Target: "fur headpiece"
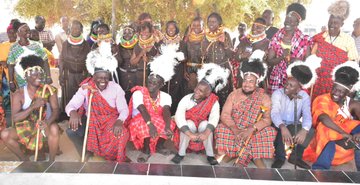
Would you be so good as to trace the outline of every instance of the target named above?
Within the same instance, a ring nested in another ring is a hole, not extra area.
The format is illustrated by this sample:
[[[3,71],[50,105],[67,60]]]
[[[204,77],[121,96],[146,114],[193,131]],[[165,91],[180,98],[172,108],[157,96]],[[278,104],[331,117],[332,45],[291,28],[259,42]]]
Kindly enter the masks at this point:
[[[301,85],[303,89],[306,89],[310,87],[316,82],[317,76],[316,69],[320,67],[322,59],[321,58],[316,56],[317,55],[312,55],[307,58],[305,62],[301,61],[297,61],[289,65],[287,69],[287,73],[288,77],[294,77]]]
[[[335,2],[328,8],[328,10],[329,14],[333,15],[333,16],[342,18],[344,20],[348,18],[350,10],[349,11],[350,4],[345,0],[339,0]]]
[[[303,20],[305,20],[306,16],[306,9],[302,4],[298,3],[294,3],[290,4],[287,8],[286,15],[294,13],[299,20],[299,22]]]
[[[44,63],[43,59],[35,55],[27,55],[22,57],[21,56],[21,61],[16,63],[15,70],[18,75],[25,79],[26,76],[30,75],[33,71],[44,72],[43,67]]]
[[[255,50],[248,60],[243,61],[240,68],[240,74],[243,79],[245,75],[250,74],[254,75],[257,79],[257,83],[259,83],[263,81],[266,77],[267,71],[267,66],[263,61],[263,57],[264,59],[265,52],[261,50]]]
[[[335,83],[344,87],[350,91],[356,91],[360,90],[360,68],[357,62],[352,61],[348,61],[346,62],[341,64],[335,67],[332,73],[332,79],[334,82]]]
[[[216,64],[212,63],[206,63],[208,64],[204,64],[201,69],[199,69],[197,73],[198,77],[197,76],[199,83],[200,81],[204,81],[207,83],[208,83],[212,90],[213,91],[217,92],[224,88],[227,84],[230,73],[229,69],[226,69]]]
[[[154,74],[159,76],[163,78],[164,82],[170,81],[172,77],[175,73],[174,68],[179,62],[177,61],[181,61],[184,60],[184,52],[180,52],[176,51],[179,49],[179,44],[169,44],[167,45],[161,45],[160,52],[161,54],[157,56],[149,63],[151,72],[150,75]]]
[[[108,44],[102,43],[97,49],[90,52],[87,56],[86,63],[86,67],[88,71],[92,76],[93,75],[97,72],[104,71],[112,72],[111,73],[116,75],[116,69],[118,66],[118,62],[116,58],[112,55],[111,50],[111,45],[109,42]]]

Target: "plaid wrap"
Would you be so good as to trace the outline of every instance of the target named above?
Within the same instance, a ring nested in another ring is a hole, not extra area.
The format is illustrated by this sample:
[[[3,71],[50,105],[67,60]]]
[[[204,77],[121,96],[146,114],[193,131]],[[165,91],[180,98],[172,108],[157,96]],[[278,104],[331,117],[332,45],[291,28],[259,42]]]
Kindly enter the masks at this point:
[[[323,94],[328,93],[330,92],[333,84],[332,78],[332,74],[331,76],[333,70],[336,66],[345,62],[348,60],[348,56],[347,52],[325,41],[325,39],[323,36],[323,32],[314,36],[314,41],[317,46],[317,50],[316,54],[317,56],[322,58],[321,67],[316,70],[318,75],[318,77],[315,84],[314,84],[312,97],[316,97]]]
[[[187,111],[185,116],[187,121],[188,120],[192,120],[197,128],[198,128],[199,125],[201,121],[207,120],[212,108],[214,104],[218,99],[218,98],[215,94],[211,93],[209,97]],[[202,142],[196,142],[190,141],[189,144],[188,148],[189,150],[197,152],[205,149],[205,148]],[[175,146],[179,148],[180,138],[180,134],[178,129],[177,132],[175,132],[173,141]]]
[[[272,158],[274,151],[273,141],[275,140],[276,134],[276,130],[272,127],[268,126],[270,127],[266,127],[255,134],[251,139],[239,161],[243,166],[247,166],[252,159],[265,158]],[[244,129],[256,123],[256,120],[260,112],[260,107],[262,102],[262,98],[265,92],[262,88],[257,88],[257,90],[245,100],[236,105],[234,105],[234,109],[232,111],[232,117],[236,124],[239,129]],[[228,156],[232,157],[237,157],[245,142],[241,143],[236,142],[235,137],[231,129],[224,124],[220,123],[217,128],[215,132],[216,146],[219,151],[225,151]]]
[[[315,162],[320,155],[326,145],[329,141],[333,141],[343,139],[342,135],[326,126],[321,122],[318,121],[319,116],[325,113],[331,118],[336,125],[337,125],[347,133],[350,133],[356,126],[360,125],[360,121],[356,120],[345,119],[344,117],[337,113],[340,108],[339,105],[332,101],[330,93],[327,93],[316,97],[312,104],[313,126],[315,129],[315,135],[311,141],[309,145],[305,150],[303,155],[303,159],[308,161]],[[339,165],[348,162],[354,158],[354,150],[348,150],[344,149],[340,146],[336,145],[336,149],[332,165]]]
[[[118,118],[119,114],[116,108],[110,106],[107,102],[98,91],[94,92],[92,101],[91,106],[90,118],[88,135],[87,150],[93,152],[99,156],[105,157],[106,160],[115,160],[118,162],[123,162],[126,158],[126,146],[129,136],[129,132],[123,125],[122,131],[117,138],[113,133],[113,129],[114,125]],[[89,84],[92,88],[96,89],[95,83],[90,79]],[[90,90],[89,93],[90,96]]]
[[[28,149],[31,150],[35,150],[36,140],[36,134],[37,130],[36,127],[36,123],[39,119],[38,117],[40,108],[39,108],[30,113],[29,116],[22,121],[20,122],[16,122],[15,125],[16,131],[19,138],[19,142],[23,145]],[[39,136],[40,140],[39,141],[39,149],[41,149],[46,138],[45,139],[41,133]],[[43,86],[41,86],[36,92],[34,98],[35,99],[41,96],[43,88]],[[44,98],[47,102],[49,101],[50,93],[51,92],[47,91],[46,90]],[[40,119],[43,120],[46,116],[46,104],[42,114],[44,116]],[[52,89],[54,94],[56,94],[56,88],[52,86],[51,87]],[[33,101],[31,104],[35,103]]]
[[[140,113],[131,119],[131,113],[133,109],[132,96],[129,104],[129,113],[130,111],[129,117],[127,121],[127,125],[129,129],[130,133],[130,141],[132,141],[136,149],[140,149],[143,148],[145,138],[150,138],[150,152],[155,154],[156,150],[156,146],[158,141],[160,137],[164,139],[168,139],[165,133],[165,128],[166,124],[163,118],[163,108],[159,104],[161,96],[157,101],[156,105],[156,110],[154,110],[153,106],[150,100],[151,98],[147,88],[139,86],[136,86],[131,89],[132,93],[139,90],[143,95],[143,99],[144,105],[148,112],[151,118],[151,121],[156,128],[159,135],[155,138],[152,138],[150,135],[148,126]],[[172,119],[170,125],[171,130],[175,130],[176,124]]]
[[[291,41],[291,48],[290,55],[291,53],[291,58],[296,58],[302,60],[304,59],[307,51],[307,47],[312,45],[312,39],[308,35],[304,35],[299,29],[296,29],[293,37]],[[273,91],[274,91],[280,88],[284,87],[285,82],[286,84],[287,76],[286,71],[288,64],[285,60],[281,60],[280,63],[274,66],[270,74],[268,91],[271,95]],[[281,42],[285,34],[285,32],[284,28],[282,28],[275,34],[271,41],[269,45],[269,49],[271,49],[275,51],[276,55],[276,57],[279,57],[283,55],[283,49],[281,46]]]
[[[42,30],[44,31],[40,31],[39,34],[39,38],[41,42],[53,41],[54,39],[54,38],[51,31],[47,30]]]

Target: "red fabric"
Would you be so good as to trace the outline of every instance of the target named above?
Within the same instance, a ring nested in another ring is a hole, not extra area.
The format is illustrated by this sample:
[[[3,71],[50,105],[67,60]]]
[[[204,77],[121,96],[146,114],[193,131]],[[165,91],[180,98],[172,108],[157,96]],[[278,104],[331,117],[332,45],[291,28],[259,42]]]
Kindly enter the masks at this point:
[[[143,95],[143,101],[144,105],[148,112],[151,118],[151,121],[156,128],[158,133],[158,137],[152,139],[149,132],[149,128],[145,121],[140,113],[131,119],[131,114],[133,110],[133,101],[131,96],[129,106],[129,110],[130,114],[126,124],[128,126],[130,133],[130,141],[132,141],[136,149],[140,149],[143,148],[145,138],[150,138],[150,152],[155,154],[156,150],[156,146],[158,141],[160,137],[164,139],[168,139],[165,133],[165,128],[166,124],[163,118],[163,108],[159,104],[161,96],[158,99],[154,109],[152,104],[150,100],[151,98],[147,88],[140,86],[136,86],[131,89],[132,93],[136,91],[140,91]],[[174,130],[176,126],[175,122],[172,119],[170,125],[171,130]]]
[[[198,128],[199,125],[201,121],[203,121],[207,120],[212,108],[214,104],[218,99],[216,95],[212,93],[208,98],[187,111],[185,116],[187,121],[188,120],[192,120],[197,128]],[[197,152],[205,149],[202,142],[196,142],[190,141],[189,144],[188,148],[189,150]],[[179,131],[177,131],[174,136],[174,145],[179,148],[180,139],[180,135]]]
[[[106,160],[115,160],[118,162],[123,162],[126,158],[126,145],[129,138],[129,131],[123,126],[122,131],[119,136],[116,137],[113,133],[113,129],[114,125],[118,118],[119,114],[116,108],[110,106],[102,96],[99,92],[94,92],[92,101],[91,106],[90,118],[88,135],[87,150],[93,152],[99,156],[105,157]],[[92,88],[96,88],[95,84],[92,80],[88,82]],[[90,90],[89,93],[90,96]]]
[[[325,41],[325,39],[323,36],[323,32],[318,34],[313,37],[314,41],[317,46],[317,50],[316,54],[317,56],[322,58],[321,67],[316,70],[318,77],[315,84],[313,88],[313,93],[312,97],[313,99],[320,95],[327,93],[329,93],[331,89],[333,84],[332,77],[332,72],[333,70],[336,66],[345,62],[348,60],[347,52]]]

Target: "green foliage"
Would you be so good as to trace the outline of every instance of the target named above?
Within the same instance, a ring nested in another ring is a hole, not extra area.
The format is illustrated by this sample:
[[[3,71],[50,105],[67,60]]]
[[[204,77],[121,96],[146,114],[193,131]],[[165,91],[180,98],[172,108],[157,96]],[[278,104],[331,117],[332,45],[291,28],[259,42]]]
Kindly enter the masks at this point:
[[[270,8],[278,15],[287,8],[285,7],[295,0],[207,0],[113,0],[116,7],[116,24],[126,24],[137,19],[137,16],[143,12],[147,12],[151,14],[154,21],[164,25],[167,20],[176,20],[179,24],[181,30],[183,30],[190,24],[191,20],[196,14],[196,10],[198,10],[205,21],[208,14],[214,11],[218,12],[222,16],[225,26],[229,28],[235,28],[241,20],[249,24],[256,18],[259,17],[264,10]],[[111,23],[112,7],[112,0],[27,0],[19,0],[15,9],[20,15],[28,18],[37,15],[42,15],[46,17],[48,24],[52,24],[57,22],[61,16],[66,15],[69,17],[80,20],[84,23],[89,23],[93,20],[100,17],[104,19],[106,23]],[[279,20],[279,16],[275,16],[275,24],[280,26]],[[298,0],[295,2],[310,3],[312,0]]]

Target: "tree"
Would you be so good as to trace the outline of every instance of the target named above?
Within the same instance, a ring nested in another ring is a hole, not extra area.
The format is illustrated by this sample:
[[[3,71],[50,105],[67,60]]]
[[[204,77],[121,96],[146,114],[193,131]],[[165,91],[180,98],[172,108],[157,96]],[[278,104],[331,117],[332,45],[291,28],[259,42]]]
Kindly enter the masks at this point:
[[[207,15],[214,11],[220,13],[222,16],[225,26],[229,28],[235,28],[241,20],[249,24],[257,17],[259,17],[263,11],[268,8],[272,9],[277,16],[286,9],[286,6],[293,2],[297,2],[300,0],[239,0],[235,1],[231,0],[147,0],[113,0],[118,7],[116,7],[116,22],[119,24],[128,24],[132,21],[136,20],[138,15],[143,12],[147,12],[151,14],[154,21],[163,24],[169,20],[177,20],[181,30],[184,30],[196,13],[197,9],[205,20]],[[47,20],[48,24],[52,25],[57,22],[61,16],[66,15],[69,17],[77,19],[84,23],[88,23],[101,16],[107,23],[111,23],[112,7],[112,0],[49,0],[45,1],[41,0],[19,0],[15,9],[20,15],[28,18],[37,15],[43,15]],[[275,24],[279,24],[279,15],[275,19]],[[312,0],[302,0],[301,2],[307,4]]]

